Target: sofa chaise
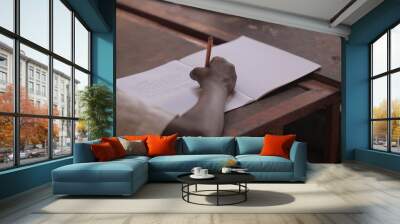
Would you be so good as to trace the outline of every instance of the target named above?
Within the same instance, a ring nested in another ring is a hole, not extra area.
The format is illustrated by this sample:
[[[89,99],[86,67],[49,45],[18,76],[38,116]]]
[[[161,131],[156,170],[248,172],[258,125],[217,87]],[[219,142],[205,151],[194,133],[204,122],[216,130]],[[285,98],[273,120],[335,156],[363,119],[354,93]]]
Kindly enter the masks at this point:
[[[254,175],[257,182],[302,182],[306,181],[307,148],[305,143],[295,141],[292,145],[290,152],[290,159],[273,156],[259,156],[260,151],[263,145],[263,137],[179,137],[176,145],[177,155],[159,156],[151,158],[146,156],[128,156],[121,159],[104,162],[96,162],[91,150],[91,144],[99,143],[99,141],[93,141],[75,144],[73,163],[56,169],[52,171],[53,194],[82,195],[132,195],[143,185],[149,181],[153,182],[176,181],[176,177],[181,174],[190,172],[193,167],[199,166],[208,169],[212,172],[217,172],[231,160],[236,160],[240,167],[247,168],[250,173]]]

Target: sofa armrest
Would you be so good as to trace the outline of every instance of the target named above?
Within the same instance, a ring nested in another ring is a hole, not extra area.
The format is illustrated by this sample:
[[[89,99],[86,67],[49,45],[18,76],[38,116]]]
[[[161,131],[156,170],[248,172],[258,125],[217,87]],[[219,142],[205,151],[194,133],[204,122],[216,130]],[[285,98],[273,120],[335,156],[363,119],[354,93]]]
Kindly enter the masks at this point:
[[[297,181],[304,181],[306,180],[307,168],[307,147],[306,143],[295,141],[292,145],[290,152],[290,159],[293,163],[294,167],[294,180]]]
[[[96,160],[91,150],[91,145],[94,144],[100,143],[100,141],[98,140],[93,140],[95,141],[91,141],[79,143],[75,143],[74,148],[73,159],[73,163],[78,163],[95,162]]]

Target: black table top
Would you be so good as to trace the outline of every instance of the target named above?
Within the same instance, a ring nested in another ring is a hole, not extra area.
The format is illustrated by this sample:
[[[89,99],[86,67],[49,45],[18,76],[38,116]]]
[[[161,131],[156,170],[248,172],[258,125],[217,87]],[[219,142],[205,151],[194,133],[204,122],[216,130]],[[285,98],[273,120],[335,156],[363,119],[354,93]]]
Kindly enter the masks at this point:
[[[190,177],[191,173],[187,173],[187,174],[178,175],[177,180],[183,183],[190,184],[227,184],[246,183],[251,182],[255,180],[255,178],[253,175],[246,173],[245,174],[241,173],[230,173],[226,174],[218,173],[214,173],[212,174],[216,177],[209,179],[194,179]]]

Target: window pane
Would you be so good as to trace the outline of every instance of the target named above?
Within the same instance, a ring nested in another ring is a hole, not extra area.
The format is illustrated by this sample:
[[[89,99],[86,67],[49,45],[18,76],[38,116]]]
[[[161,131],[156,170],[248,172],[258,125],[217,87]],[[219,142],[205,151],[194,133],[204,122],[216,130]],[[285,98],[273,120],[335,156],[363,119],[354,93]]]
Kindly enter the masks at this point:
[[[13,57],[13,40],[2,35],[0,35],[0,111],[5,112],[13,112],[14,102],[14,88]]]
[[[34,114],[47,115],[48,113],[49,98],[48,89],[48,66],[49,58],[48,56],[22,44],[21,43],[20,70],[20,80],[21,84],[20,95],[20,109],[22,113],[29,114]]]
[[[53,61],[53,115],[67,117],[72,117],[72,77],[71,73],[72,71],[71,66],[65,64],[55,59]]]
[[[84,68],[89,70],[89,33],[86,29],[80,22],[76,17],[75,20],[75,63],[79,65]]]
[[[394,117],[398,117],[400,118],[400,76],[400,72],[396,73],[391,75],[391,116]]]
[[[89,85],[89,75],[80,71],[81,70],[75,69],[75,117],[79,117],[81,113],[80,100],[80,95],[83,90]]]
[[[49,0],[20,0],[20,32],[22,36],[31,41],[43,47],[48,48],[49,42]]]
[[[5,168],[12,167],[14,162],[13,149],[13,118],[9,116],[0,116],[0,166],[0,170]]]
[[[372,97],[373,113],[372,118],[386,118],[387,116],[387,77],[385,76],[373,80],[372,83]]]
[[[372,124],[372,139],[373,149],[385,151],[387,151],[387,121],[373,121]]]
[[[14,0],[1,0],[0,3],[0,26],[9,30],[12,31],[14,30],[13,25],[14,10],[13,7],[14,9],[13,3],[14,5]]]
[[[39,118],[21,117],[20,120],[20,163],[25,164],[37,162],[43,160],[49,159],[48,146],[48,119]]]
[[[373,76],[380,74],[387,71],[387,34],[386,34],[381,37],[375,42],[373,43],[372,48],[372,60]]]
[[[53,156],[56,157],[64,156],[73,154],[72,153],[72,121],[70,120],[53,120],[53,136],[52,134],[53,142]]]
[[[395,120],[391,121],[391,151],[393,152],[400,153],[400,120]]]
[[[400,24],[391,30],[391,69],[394,69],[400,67]]]
[[[75,143],[82,142],[84,142],[88,140],[88,131],[87,127],[86,122],[82,120],[79,120],[75,122]]]
[[[59,0],[53,0],[53,18],[54,16],[53,25],[53,51],[58,54],[70,60],[71,60],[72,42],[71,44],[72,32],[72,22],[71,20],[72,16],[72,12]]]

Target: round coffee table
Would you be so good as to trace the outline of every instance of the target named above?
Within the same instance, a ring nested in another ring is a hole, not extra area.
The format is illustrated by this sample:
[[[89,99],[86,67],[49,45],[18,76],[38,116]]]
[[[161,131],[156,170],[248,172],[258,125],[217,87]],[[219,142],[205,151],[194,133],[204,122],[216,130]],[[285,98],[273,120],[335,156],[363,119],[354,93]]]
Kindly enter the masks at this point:
[[[183,174],[178,176],[176,179],[182,183],[182,199],[189,203],[201,205],[215,205],[219,206],[228,205],[232,205],[244,202],[247,200],[247,193],[249,190],[246,184],[255,180],[255,178],[253,175],[246,173],[233,173],[225,174],[219,173],[213,174],[215,177],[211,179],[194,179],[190,177],[191,173],[188,174]],[[190,196],[216,197],[216,204],[207,204],[197,203],[190,200]],[[234,196],[241,196],[239,200],[229,203],[221,203],[221,197],[231,197]],[[197,185],[213,185],[217,186],[215,190],[198,190]],[[228,190],[220,189],[220,185],[234,185],[238,186],[238,190]],[[194,186],[192,185],[196,186],[194,191],[190,191],[190,186]],[[215,194],[205,194],[210,192],[215,192]]]

